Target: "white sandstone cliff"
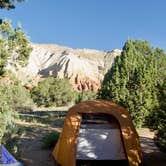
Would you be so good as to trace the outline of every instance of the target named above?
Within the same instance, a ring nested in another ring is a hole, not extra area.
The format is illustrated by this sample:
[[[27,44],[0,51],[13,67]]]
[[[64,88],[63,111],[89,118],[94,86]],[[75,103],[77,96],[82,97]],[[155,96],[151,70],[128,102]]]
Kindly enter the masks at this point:
[[[121,50],[116,49],[112,51],[100,51],[89,49],[75,49],[49,44],[32,44],[33,50],[30,56],[28,65],[24,68],[18,67],[20,69],[16,70],[8,64],[8,68],[12,70],[20,80],[24,81],[24,84],[28,84],[28,82],[33,85],[37,84],[40,79],[48,77],[64,78],[68,78],[72,84],[75,89],[80,91],[85,90],[90,90],[97,91],[100,86],[105,74],[111,67],[114,61],[115,57],[121,55]]]

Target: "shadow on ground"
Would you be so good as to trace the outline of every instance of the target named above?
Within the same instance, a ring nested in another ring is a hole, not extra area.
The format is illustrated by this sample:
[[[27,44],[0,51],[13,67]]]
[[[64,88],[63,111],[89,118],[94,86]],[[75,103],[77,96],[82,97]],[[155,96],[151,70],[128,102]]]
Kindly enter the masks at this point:
[[[152,138],[144,137],[141,136],[140,139],[141,145],[143,156],[144,166],[166,166],[166,154],[162,153],[155,144],[153,139]]]
[[[19,137],[20,145],[20,159],[22,162],[24,166],[54,166],[51,154],[52,150],[53,149],[49,150],[42,149],[42,142],[41,140],[44,135],[48,133],[52,130],[52,128],[50,129],[46,127],[38,127],[34,125],[20,124],[20,127],[22,127],[22,129],[26,131],[20,139]]]

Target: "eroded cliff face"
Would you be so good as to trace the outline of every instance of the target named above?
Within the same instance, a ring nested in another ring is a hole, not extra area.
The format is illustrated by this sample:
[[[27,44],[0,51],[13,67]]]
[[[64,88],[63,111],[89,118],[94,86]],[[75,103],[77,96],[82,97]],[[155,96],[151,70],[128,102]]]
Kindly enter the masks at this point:
[[[83,91],[90,90],[97,91],[100,87],[105,74],[111,67],[114,61],[115,57],[120,55],[121,51],[117,49],[112,51],[100,51],[88,49],[74,49],[55,45],[47,44],[32,44],[33,50],[30,56],[28,66],[24,67],[25,68],[18,67],[18,71],[9,65],[8,68],[12,69],[16,76],[26,84],[36,85],[40,79],[47,78],[45,77],[68,78],[75,89],[80,91],[85,90]]]

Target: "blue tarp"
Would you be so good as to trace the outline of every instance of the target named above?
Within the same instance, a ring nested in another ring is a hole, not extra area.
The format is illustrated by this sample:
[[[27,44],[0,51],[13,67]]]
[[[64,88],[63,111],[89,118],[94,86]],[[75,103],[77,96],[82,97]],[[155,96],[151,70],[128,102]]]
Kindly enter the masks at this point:
[[[11,155],[3,145],[0,145],[0,165],[5,165],[8,164],[6,165],[10,164],[9,165],[18,163],[16,159]]]

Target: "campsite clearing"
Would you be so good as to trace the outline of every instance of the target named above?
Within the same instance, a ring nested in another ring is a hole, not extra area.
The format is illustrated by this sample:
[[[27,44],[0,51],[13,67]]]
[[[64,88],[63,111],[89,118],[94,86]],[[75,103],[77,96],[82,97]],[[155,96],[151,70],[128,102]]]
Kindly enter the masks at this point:
[[[49,119],[48,116],[42,117],[44,116],[40,115],[40,118],[36,117],[32,117],[31,116],[27,123],[27,121],[18,121],[17,124],[25,131],[24,135],[20,138],[20,149],[21,151],[20,158],[24,166],[54,166],[54,164],[51,156],[52,150],[45,150],[41,148],[42,144],[41,140],[44,135],[52,131],[59,131],[62,129],[63,125],[64,118],[62,117],[56,118],[58,117],[53,116],[51,111],[50,113],[46,112],[48,115],[49,113]],[[143,153],[143,158],[146,165],[144,166],[165,166],[166,164],[166,155],[159,151],[158,147],[155,145],[153,140],[154,132],[146,128],[143,128],[139,130],[139,134]],[[43,113],[45,112],[44,110]]]

